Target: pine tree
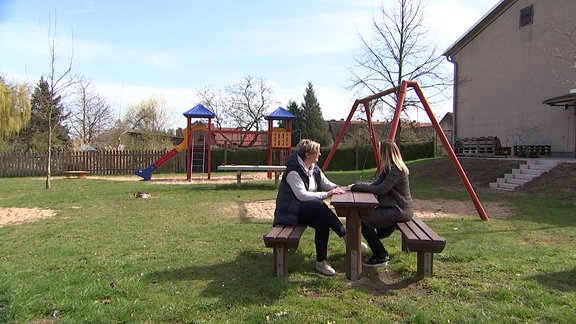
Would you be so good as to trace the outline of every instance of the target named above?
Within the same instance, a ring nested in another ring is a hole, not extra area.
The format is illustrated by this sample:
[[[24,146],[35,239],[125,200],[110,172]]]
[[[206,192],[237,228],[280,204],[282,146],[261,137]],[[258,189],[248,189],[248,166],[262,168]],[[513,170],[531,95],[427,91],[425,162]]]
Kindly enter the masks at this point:
[[[49,89],[48,82],[42,77],[36,86],[33,92],[31,102],[31,115],[30,122],[17,138],[16,140],[20,149],[41,152],[45,150],[48,146],[49,130],[52,129],[51,144],[51,149],[64,149],[69,147],[70,139],[68,133],[68,128],[61,124],[66,118],[63,105],[61,103],[61,96],[53,97]]]
[[[332,138],[328,130],[328,126],[323,117],[320,105],[315,95],[312,83],[309,81],[304,97],[304,101],[301,106],[302,117],[302,123],[301,127],[302,131],[302,138],[307,138],[319,142],[323,146],[327,146],[331,144]]]
[[[296,102],[290,99],[287,106],[287,110],[292,113],[296,117],[292,121],[292,146],[296,146],[301,138],[302,136],[302,130],[304,122],[303,121],[302,111]]]

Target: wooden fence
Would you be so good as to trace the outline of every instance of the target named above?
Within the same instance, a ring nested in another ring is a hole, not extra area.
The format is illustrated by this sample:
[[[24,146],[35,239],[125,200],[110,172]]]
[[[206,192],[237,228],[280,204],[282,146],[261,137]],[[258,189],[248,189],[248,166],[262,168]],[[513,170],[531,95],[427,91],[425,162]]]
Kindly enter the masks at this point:
[[[107,150],[103,151],[61,152],[53,152],[51,159],[51,175],[63,175],[65,171],[87,171],[91,174],[100,175],[125,175],[132,174],[136,169],[148,167],[169,151],[165,150],[125,150],[121,151],[113,150]],[[0,177],[45,176],[46,154],[32,153],[20,153],[16,154],[0,153]],[[186,155],[184,151],[166,162],[155,172],[185,172],[186,168]]]

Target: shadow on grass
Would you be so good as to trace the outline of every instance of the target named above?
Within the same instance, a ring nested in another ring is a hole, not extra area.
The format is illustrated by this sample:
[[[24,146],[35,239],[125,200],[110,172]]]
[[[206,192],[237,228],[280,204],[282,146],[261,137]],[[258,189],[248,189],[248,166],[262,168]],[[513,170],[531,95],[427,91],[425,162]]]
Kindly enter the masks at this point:
[[[575,269],[557,272],[540,274],[533,277],[535,279],[540,283],[547,286],[560,291],[576,291],[576,267]]]
[[[373,268],[363,267],[360,279],[352,282],[350,286],[365,289],[374,294],[387,295],[397,294],[393,291],[410,290],[420,289],[419,283],[423,277],[414,272],[413,273],[406,269],[394,267],[394,271],[391,267]],[[329,259],[336,260],[331,264],[339,271],[345,272],[345,253],[336,253],[331,255]]]
[[[272,273],[273,267],[273,257],[271,253],[265,253],[257,251],[242,251],[232,262],[201,265],[196,265],[175,269],[169,269],[150,273],[143,278],[153,284],[159,284],[163,282],[188,281],[198,281],[198,285],[206,287],[199,293],[199,297],[219,298],[228,305],[236,305],[267,304],[272,303],[286,295],[288,291],[298,290],[302,283],[292,281],[288,278],[280,277],[273,277]],[[304,255],[297,250],[289,254],[289,265],[291,273],[303,271],[300,265],[304,262]]]

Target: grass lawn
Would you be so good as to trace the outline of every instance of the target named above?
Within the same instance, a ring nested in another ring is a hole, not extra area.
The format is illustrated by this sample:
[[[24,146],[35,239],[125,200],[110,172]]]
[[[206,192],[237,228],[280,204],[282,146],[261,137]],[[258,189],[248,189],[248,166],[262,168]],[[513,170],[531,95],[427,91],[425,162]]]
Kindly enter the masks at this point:
[[[241,323],[393,323],[397,322],[416,323],[573,323],[576,314],[576,165],[561,166],[516,192],[493,191],[487,187],[518,161],[466,159],[462,163],[482,201],[495,202],[513,208],[514,216],[483,221],[477,216],[463,215],[459,217],[423,219],[429,226],[448,240],[445,250],[434,258],[434,278],[422,278],[416,275],[416,254],[400,252],[400,235],[396,233],[384,241],[392,257],[389,269],[366,269],[361,280],[350,282],[344,275],[345,242],[331,234],[329,259],[338,272],[336,276],[328,278],[315,273],[313,266],[315,258],[312,229],[306,230],[299,249],[289,255],[290,278],[272,278],[272,251],[264,246],[262,236],[271,226],[270,220],[245,217],[245,203],[275,199],[274,180],[245,182],[240,190],[233,184],[163,184],[151,182],[53,178],[51,190],[44,190],[44,178],[0,178],[0,214],[11,208],[37,208],[55,210],[55,217],[0,227],[0,323]],[[415,198],[461,200],[470,199],[447,158],[410,162],[412,191]],[[350,184],[358,178],[360,172],[329,172],[327,176],[337,183]],[[151,193],[150,199],[135,199],[134,194],[140,191]],[[363,176],[372,175],[375,170],[365,170]]]

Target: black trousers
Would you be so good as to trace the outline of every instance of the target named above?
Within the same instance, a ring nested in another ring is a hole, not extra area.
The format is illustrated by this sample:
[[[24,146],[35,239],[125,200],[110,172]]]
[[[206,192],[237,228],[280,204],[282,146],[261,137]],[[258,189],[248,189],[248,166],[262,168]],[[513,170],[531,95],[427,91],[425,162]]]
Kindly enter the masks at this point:
[[[315,200],[301,202],[299,209],[299,223],[309,226],[315,229],[316,260],[319,262],[326,260],[327,256],[328,244],[330,229],[332,229],[340,238],[346,234],[346,230],[344,226],[340,221],[337,216],[324,202],[325,201],[315,199]]]
[[[362,221],[361,231],[363,236],[366,241],[372,252],[373,256],[378,257],[382,257],[387,254],[387,252],[383,244],[378,236],[376,229],[372,227],[368,226]]]

